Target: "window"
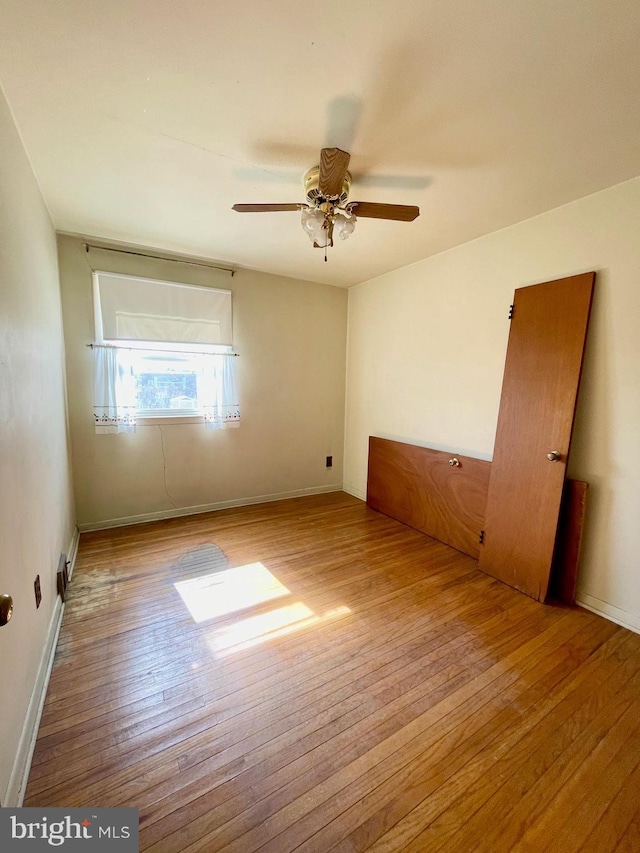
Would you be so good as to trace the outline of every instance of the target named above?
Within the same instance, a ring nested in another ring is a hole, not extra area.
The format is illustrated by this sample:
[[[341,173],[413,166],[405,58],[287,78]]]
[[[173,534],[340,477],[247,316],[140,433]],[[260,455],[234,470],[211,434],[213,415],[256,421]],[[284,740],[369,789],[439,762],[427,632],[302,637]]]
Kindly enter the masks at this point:
[[[198,380],[202,378],[202,371],[190,356],[161,352],[157,354],[138,355],[135,362],[134,373],[136,377],[137,409],[139,413],[155,413],[169,410],[173,412],[198,411]]]
[[[239,425],[239,414],[235,383],[234,355],[231,346],[231,291],[105,273],[94,272],[95,345],[95,383],[94,416],[98,432],[120,432],[134,429],[137,418],[200,416],[212,429]]]
[[[199,347],[193,345],[191,349],[170,350],[163,344],[151,342],[128,342],[124,361],[130,369],[135,383],[135,408],[138,417],[176,417],[202,415],[212,399],[217,399],[221,394],[225,369],[224,360],[232,358],[231,348],[219,346]]]

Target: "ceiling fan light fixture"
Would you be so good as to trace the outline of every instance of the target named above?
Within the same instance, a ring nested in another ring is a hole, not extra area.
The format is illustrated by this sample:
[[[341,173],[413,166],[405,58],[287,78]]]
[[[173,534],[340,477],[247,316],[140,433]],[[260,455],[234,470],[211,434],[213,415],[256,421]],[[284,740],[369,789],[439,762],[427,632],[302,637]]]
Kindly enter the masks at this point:
[[[348,217],[340,213],[335,217],[334,230],[338,237],[342,240],[347,240],[352,233],[354,233],[356,220],[355,216]]]
[[[303,229],[314,246],[320,248],[325,248],[333,245],[332,238],[332,221],[329,215],[324,211],[318,208],[302,209],[301,217],[301,221]]]
[[[325,216],[323,212],[317,208],[304,208],[301,213],[301,223],[304,231],[313,238],[324,226]]]
[[[316,247],[321,248],[325,248],[331,246],[332,244],[329,228],[321,228],[316,233],[312,239],[312,241]]]

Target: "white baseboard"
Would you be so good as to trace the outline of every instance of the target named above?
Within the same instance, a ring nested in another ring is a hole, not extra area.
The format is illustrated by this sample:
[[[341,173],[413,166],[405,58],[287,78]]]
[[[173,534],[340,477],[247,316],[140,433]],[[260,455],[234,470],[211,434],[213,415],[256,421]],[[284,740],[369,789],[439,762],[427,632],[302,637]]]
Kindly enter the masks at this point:
[[[341,491],[343,487],[341,483],[331,484],[284,492],[218,502],[209,504],[183,507],[136,515],[80,524],[79,528],[80,532],[86,532],[144,523],[148,522],[204,513],[226,509],[282,500],[305,496]]]
[[[2,807],[21,807],[23,802],[45,700],[61,626],[64,606],[59,595],[55,603],[37,675],[31,695],[13,767],[7,788],[2,799]],[[79,541],[79,529],[75,528],[67,553],[69,562],[69,577],[71,577],[75,563]]]
[[[347,484],[343,484],[342,489],[349,494],[361,500],[366,502],[366,492],[358,488],[351,486]]]
[[[76,525],[74,532],[67,554],[68,566],[68,579],[70,582],[74,569],[78,550],[80,535],[80,529]]]
[[[576,599],[576,604],[636,633],[640,633],[640,617],[636,614],[626,611],[587,593],[581,593]]]

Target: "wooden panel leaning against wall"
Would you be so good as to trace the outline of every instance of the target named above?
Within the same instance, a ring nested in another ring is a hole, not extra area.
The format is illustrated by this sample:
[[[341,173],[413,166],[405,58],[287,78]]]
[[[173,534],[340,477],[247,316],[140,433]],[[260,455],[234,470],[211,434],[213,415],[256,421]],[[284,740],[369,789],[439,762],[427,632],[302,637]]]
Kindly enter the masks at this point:
[[[557,532],[594,285],[595,273],[590,272],[536,285],[518,288],[515,292],[484,524],[485,534],[480,553],[480,569],[542,602],[547,596]]]
[[[370,436],[369,441],[367,492],[368,506],[477,559],[480,549],[479,538],[483,528],[491,465],[488,461],[446,453],[421,446]],[[574,604],[578,570],[587,485],[582,481],[567,480],[553,565],[550,597],[565,604]],[[459,465],[449,464],[452,459],[458,460]]]
[[[367,505],[476,558],[479,556],[479,533],[483,526],[490,470],[490,462],[464,456],[456,456],[429,448],[373,437],[369,439]]]

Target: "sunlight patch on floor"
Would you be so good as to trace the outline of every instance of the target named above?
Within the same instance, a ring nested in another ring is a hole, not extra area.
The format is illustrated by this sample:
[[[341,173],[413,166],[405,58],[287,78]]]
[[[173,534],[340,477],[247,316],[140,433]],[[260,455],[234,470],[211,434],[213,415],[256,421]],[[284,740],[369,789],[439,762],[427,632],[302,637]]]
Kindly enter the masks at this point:
[[[227,655],[303,629],[311,626],[315,626],[332,619],[340,618],[351,613],[350,607],[340,606],[321,615],[317,615],[309,608],[301,602],[297,602],[266,613],[242,619],[232,625],[212,632],[208,639],[209,647],[217,654]]]
[[[195,622],[199,623],[252,607],[289,594],[289,591],[260,561],[235,568],[214,572],[210,574],[174,583],[175,587]]]

